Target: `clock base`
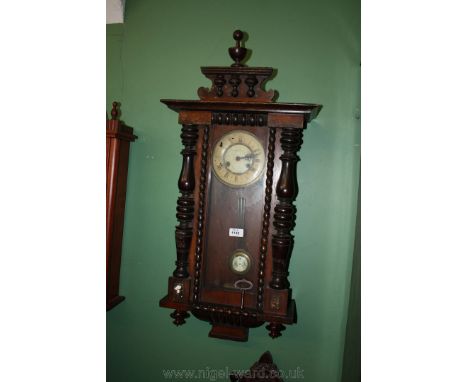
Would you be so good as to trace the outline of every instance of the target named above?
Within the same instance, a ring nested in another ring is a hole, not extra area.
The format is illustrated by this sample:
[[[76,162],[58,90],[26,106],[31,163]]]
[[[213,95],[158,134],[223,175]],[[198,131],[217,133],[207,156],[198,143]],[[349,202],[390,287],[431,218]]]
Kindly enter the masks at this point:
[[[185,323],[185,319],[190,316],[188,312],[190,312],[197,318],[204,321],[208,321],[212,326],[209,337],[244,342],[248,340],[249,328],[259,327],[268,321],[267,329],[271,338],[275,339],[281,336],[286,327],[284,325],[289,325],[297,323],[297,314],[295,300],[291,299],[287,306],[286,314],[266,312],[260,313],[250,312],[244,311],[240,321],[239,312],[233,312],[230,308],[220,305],[195,305],[177,302],[175,301],[173,296],[168,295],[159,301],[159,306],[176,310],[170,315],[174,319],[173,323],[178,326]]]
[[[217,338],[221,339],[225,339],[244,342],[248,340],[249,329],[244,327],[213,324],[210,332],[209,333],[209,337]]]

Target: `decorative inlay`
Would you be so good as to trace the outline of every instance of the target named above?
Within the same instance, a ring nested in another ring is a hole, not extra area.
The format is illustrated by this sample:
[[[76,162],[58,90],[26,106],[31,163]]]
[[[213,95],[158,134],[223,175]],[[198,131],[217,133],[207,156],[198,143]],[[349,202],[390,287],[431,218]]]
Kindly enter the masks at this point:
[[[273,295],[271,299],[271,308],[275,310],[279,310],[280,308],[280,297],[276,295]]]
[[[173,295],[176,301],[177,300],[178,300],[182,301],[185,293],[184,288],[182,283],[178,283],[174,284],[174,291],[175,293]]]

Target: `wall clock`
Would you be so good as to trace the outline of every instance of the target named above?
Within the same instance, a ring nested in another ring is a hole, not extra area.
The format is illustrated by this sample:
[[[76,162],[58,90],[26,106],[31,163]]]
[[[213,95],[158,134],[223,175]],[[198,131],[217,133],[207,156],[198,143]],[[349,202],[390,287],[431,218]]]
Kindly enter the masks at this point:
[[[288,271],[294,240],[292,233],[295,222],[296,209],[293,203],[298,193],[296,171],[303,130],[320,111],[321,104],[276,103],[277,91],[263,89],[264,83],[273,75],[273,67],[248,67],[242,64],[248,50],[242,46],[243,32],[234,31],[236,45],[228,50],[234,62],[230,67],[201,67],[202,73],[212,81],[211,88],[198,88],[199,100],[192,101],[163,99],[163,103],[178,113],[179,122],[182,126],[182,166],[178,183],[180,194],[177,203],[175,238],[177,257],[175,270],[169,279],[168,293],[160,302],[160,306],[174,310],[171,316],[175,325],[183,325],[190,312],[197,318],[209,322],[212,326],[209,336],[246,342],[249,329],[266,323],[271,337],[278,337],[285,328],[284,324],[296,323],[296,308],[288,278]]]

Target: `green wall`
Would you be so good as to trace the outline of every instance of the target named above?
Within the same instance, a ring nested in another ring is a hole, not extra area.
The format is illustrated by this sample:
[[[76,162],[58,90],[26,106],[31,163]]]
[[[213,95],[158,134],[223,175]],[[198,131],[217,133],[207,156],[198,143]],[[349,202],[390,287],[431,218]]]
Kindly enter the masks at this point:
[[[131,382],[164,380],[161,369],[202,369],[247,368],[266,350],[270,350],[278,366],[283,369],[302,368],[306,381],[335,382],[340,381],[346,325],[356,217],[360,148],[360,132],[357,111],[359,107],[360,38],[360,0],[321,1],[259,1],[127,0],[124,24],[107,26],[107,111],[114,99],[122,102],[122,119],[134,128],[139,138],[131,147],[121,275],[121,292],[127,299],[107,314],[107,380]],[[174,233],[178,175],[180,170],[180,129],[175,114],[158,101],[162,98],[195,99],[198,86],[207,86],[208,82],[199,70],[199,66],[230,65],[227,48],[233,45],[232,32],[237,28],[249,32],[247,47],[253,50],[248,66],[271,66],[278,69],[278,74],[266,87],[279,90],[279,101],[322,103],[324,107],[319,116],[305,132],[298,172],[300,192],[296,203],[298,210],[295,248],[290,266],[293,295],[298,305],[298,324],[287,328],[282,337],[272,341],[264,327],[251,330],[248,343],[239,343],[208,338],[209,324],[189,317],[186,325],[174,327],[169,316],[170,310],[158,308],[158,300],[166,294],[167,279],[174,267],[175,253]]]

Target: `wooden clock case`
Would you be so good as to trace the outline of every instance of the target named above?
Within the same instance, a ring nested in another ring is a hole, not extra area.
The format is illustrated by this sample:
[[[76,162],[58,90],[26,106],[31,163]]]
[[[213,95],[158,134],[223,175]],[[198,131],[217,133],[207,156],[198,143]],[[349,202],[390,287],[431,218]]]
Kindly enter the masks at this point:
[[[168,293],[160,302],[160,306],[175,310],[171,315],[175,325],[183,325],[190,312],[197,318],[209,322],[212,326],[209,336],[240,341],[247,341],[249,328],[258,327],[269,321],[267,328],[272,339],[280,336],[285,324],[296,323],[296,307],[288,279],[288,270],[294,239],[291,233],[295,224],[296,208],[293,203],[298,193],[296,170],[303,132],[307,125],[320,112],[321,104],[279,103],[274,101],[277,95],[275,90],[264,91],[263,85],[273,74],[273,67],[248,67],[242,64],[247,49],[241,46],[242,32],[236,30],[234,36],[236,46],[228,50],[235,63],[229,67],[201,67],[202,73],[213,82],[211,88],[198,88],[199,100],[160,100],[178,114],[178,120],[182,127],[182,166],[178,183],[180,194],[177,203],[178,224],[175,231],[177,257],[175,270],[169,280]],[[264,146],[266,161],[265,170],[259,181],[243,188],[229,188],[218,181],[212,170],[212,146],[226,133],[237,130],[246,131],[254,135]],[[253,265],[244,279],[250,279],[252,288],[244,290],[222,287],[231,284],[237,276],[226,266],[226,259],[234,247],[228,233],[229,228],[236,225],[236,195],[241,195],[246,202],[245,227],[246,236],[244,244],[253,259]]]
[[[119,110],[119,103],[113,101],[113,108],[111,112],[112,119],[106,119],[106,236],[106,310],[108,311],[113,308],[126,298],[119,293],[120,270],[126,195],[128,166],[130,143],[136,140],[137,136],[133,134],[133,128],[126,125],[118,118]]]

